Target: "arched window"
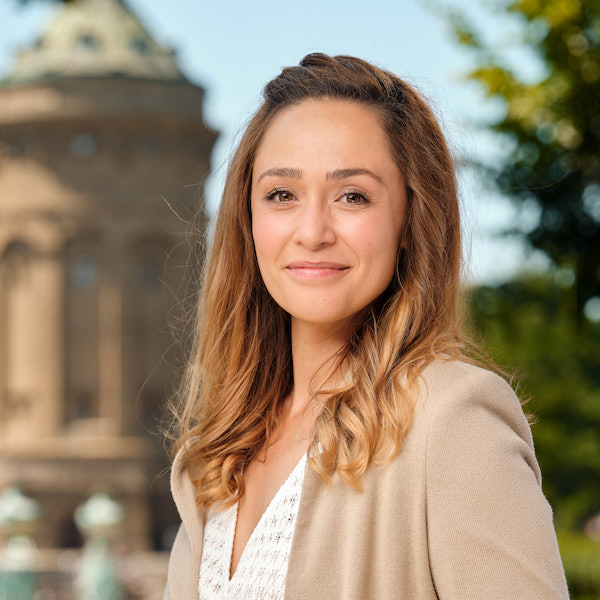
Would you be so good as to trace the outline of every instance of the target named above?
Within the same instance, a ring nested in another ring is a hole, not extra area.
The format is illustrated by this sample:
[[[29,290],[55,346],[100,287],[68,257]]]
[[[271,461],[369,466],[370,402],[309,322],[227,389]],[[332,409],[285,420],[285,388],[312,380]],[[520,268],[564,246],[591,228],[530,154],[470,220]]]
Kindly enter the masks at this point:
[[[140,36],[136,36],[130,39],[130,46],[137,52],[142,55],[149,54],[151,49],[149,44],[147,40]]]
[[[78,51],[96,52],[100,49],[101,45],[99,38],[95,35],[91,33],[82,33],[77,37],[76,42],[76,47]]]
[[[168,333],[166,296],[168,292],[163,283],[165,266],[168,250],[168,244],[160,239],[146,239],[134,245],[128,254],[130,258],[124,280],[123,332],[124,338],[123,367],[125,404],[131,412],[125,417],[125,427],[130,434],[142,432],[155,433],[165,401],[167,393],[168,367],[165,360],[165,354],[171,341]],[[129,404],[127,398],[132,400]]]
[[[64,415],[66,423],[81,419],[97,417],[99,412],[99,266],[97,245],[91,240],[77,240],[68,244],[65,250],[66,271],[65,288],[65,410]]]

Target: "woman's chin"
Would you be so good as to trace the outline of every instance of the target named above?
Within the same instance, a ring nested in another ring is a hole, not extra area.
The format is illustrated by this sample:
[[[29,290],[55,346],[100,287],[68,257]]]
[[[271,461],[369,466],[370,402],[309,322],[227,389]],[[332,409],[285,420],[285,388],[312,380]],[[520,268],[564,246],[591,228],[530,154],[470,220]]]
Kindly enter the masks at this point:
[[[292,322],[297,326],[328,329],[341,327],[346,328],[352,323],[356,312],[344,313],[329,311],[301,311],[289,312]]]

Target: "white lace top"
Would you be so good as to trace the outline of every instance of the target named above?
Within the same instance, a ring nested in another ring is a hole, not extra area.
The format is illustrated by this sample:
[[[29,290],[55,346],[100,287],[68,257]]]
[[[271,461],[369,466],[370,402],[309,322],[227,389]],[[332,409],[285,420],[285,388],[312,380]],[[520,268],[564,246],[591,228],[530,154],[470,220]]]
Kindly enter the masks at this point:
[[[242,553],[233,577],[229,580],[232,551],[237,518],[237,504],[221,512],[209,511],[205,522],[199,584],[199,600],[282,600],[284,593],[288,562],[300,499],[307,455],[305,454],[276,493],[254,529]]]

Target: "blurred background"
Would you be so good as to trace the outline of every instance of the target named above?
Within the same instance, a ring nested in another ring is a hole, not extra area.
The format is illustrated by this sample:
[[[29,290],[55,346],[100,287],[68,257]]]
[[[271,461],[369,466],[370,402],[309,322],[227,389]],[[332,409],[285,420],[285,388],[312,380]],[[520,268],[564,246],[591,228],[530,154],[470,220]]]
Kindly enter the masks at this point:
[[[545,493],[551,503],[572,599],[600,599],[600,25],[600,3],[596,0],[390,0],[283,3],[273,1],[216,3],[186,0],[0,0],[0,600],[83,598],[161,598],[168,552],[178,521],[168,490],[167,454],[160,431],[167,402],[176,388],[191,334],[186,319],[193,305],[203,242],[218,207],[228,160],[244,125],[258,105],[263,84],[311,51],[360,56],[407,79],[427,96],[440,117],[457,162],[464,219],[465,287],[475,332],[498,363],[516,375],[519,393],[535,420],[533,432]]]

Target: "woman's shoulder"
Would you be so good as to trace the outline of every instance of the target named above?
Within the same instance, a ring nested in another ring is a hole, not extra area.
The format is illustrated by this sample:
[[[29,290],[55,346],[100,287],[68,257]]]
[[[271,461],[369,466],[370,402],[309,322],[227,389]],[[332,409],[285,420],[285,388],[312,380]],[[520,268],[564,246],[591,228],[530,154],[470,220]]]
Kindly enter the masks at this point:
[[[502,376],[482,366],[461,360],[441,358],[433,361],[421,371],[419,398],[416,410],[421,413],[427,423],[426,427],[429,433],[439,427],[446,428],[459,424],[461,429],[468,423],[475,427],[485,422],[488,427],[492,424],[503,427],[507,426],[532,445],[531,432],[520,401],[512,387]]]
[[[420,423],[421,432],[428,438],[430,444],[431,440],[444,439],[446,443],[455,438],[472,438],[475,446],[476,440],[482,445],[492,436],[516,439],[533,450],[533,441],[530,426],[520,400],[510,384],[500,375],[484,367],[461,360],[439,359],[429,364],[421,373],[419,398],[416,408],[415,420]]]
[[[425,404],[433,404],[433,408],[438,408],[452,402],[456,403],[473,401],[486,402],[484,401],[507,403],[520,409],[521,405],[515,392],[507,380],[495,372],[480,365],[463,360],[448,358],[438,358],[429,363],[420,373],[420,395]]]
[[[459,392],[467,390],[473,387],[484,386],[491,386],[495,388],[511,391],[511,387],[504,378],[491,370],[481,365],[464,360],[447,357],[433,359],[422,371],[421,375],[428,387],[435,390],[442,389]]]

